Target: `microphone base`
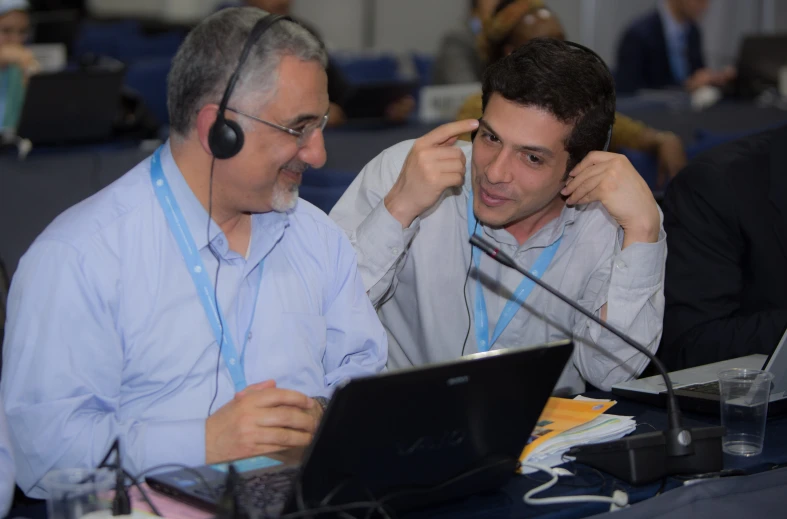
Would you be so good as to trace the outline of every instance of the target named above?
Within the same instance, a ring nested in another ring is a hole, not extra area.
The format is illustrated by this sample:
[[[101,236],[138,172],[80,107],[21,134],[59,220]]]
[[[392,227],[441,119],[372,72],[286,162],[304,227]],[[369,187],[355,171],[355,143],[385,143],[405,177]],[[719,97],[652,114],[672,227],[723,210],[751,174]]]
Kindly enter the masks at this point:
[[[674,475],[711,473],[721,471],[723,467],[723,457],[721,439],[725,428],[719,426],[690,429],[694,447],[694,453],[686,456],[668,456],[666,450],[666,434],[662,431],[658,431],[630,436],[616,441],[574,447],[565,454],[575,458],[576,462],[588,465],[610,474],[632,485],[642,485],[657,481],[665,477]]]

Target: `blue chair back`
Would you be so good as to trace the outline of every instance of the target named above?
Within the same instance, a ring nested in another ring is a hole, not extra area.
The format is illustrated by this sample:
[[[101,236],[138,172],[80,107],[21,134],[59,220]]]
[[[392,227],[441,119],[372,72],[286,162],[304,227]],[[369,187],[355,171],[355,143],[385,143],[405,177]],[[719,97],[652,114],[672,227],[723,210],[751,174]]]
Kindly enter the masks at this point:
[[[433,67],[435,60],[433,56],[419,53],[413,53],[412,56],[414,66],[418,75],[421,86],[425,86],[431,84]]]
[[[331,55],[332,61],[341,71],[347,81],[355,84],[362,83],[395,81],[400,79],[398,59],[393,55],[386,54],[371,56],[361,56],[346,54]]]
[[[357,173],[338,170],[326,169],[312,169],[306,171],[303,176],[302,185],[309,186],[330,188],[331,187],[339,187],[346,189],[350,185],[357,175]]]

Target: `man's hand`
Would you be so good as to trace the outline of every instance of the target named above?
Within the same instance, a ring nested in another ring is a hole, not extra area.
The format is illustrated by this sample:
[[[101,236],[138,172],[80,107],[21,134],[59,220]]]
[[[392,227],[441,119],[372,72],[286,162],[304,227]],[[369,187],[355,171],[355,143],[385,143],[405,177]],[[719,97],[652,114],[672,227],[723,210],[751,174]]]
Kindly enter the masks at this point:
[[[206,463],[212,463],[254,456],[287,448],[306,446],[311,442],[323,411],[316,401],[298,392],[275,387],[275,382],[267,381],[248,387],[235,395],[233,399],[206,420]]]
[[[693,92],[698,89],[705,86],[711,86],[722,87],[737,76],[737,70],[733,67],[728,66],[721,70],[717,71],[707,68],[698,69],[685,81],[685,87],[689,92]]]
[[[659,239],[660,219],[657,204],[648,186],[626,157],[621,155],[597,151],[592,151],[570,173],[567,183],[561,194],[568,197],[566,201],[567,205],[587,204],[599,200],[606,209],[624,231],[623,249],[635,242],[653,243]]]
[[[389,212],[406,228],[420,215],[435,204],[446,189],[464,184],[466,160],[462,150],[453,146],[459,135],[475,130],[478,126],[478,120],[470,119],[444,124],[416,140],[405,161],[397,180],[384,200],[385,205]]]
[[[13,44],[9,44],[0,46],[0,66],[15,65],[19,66],[26,75],[38,71],[39,65],[33,53],[27,48],[21,45]]]

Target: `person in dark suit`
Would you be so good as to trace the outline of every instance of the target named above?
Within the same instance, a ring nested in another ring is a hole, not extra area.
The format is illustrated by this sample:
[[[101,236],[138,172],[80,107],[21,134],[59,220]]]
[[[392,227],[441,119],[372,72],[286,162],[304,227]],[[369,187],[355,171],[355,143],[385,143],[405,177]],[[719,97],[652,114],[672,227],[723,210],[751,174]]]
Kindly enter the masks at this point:
[[[691,92],[705,86],[723,86],[735,77],[736,71],[730,67],[717,71],[706,68],[703,54],[701,33],[697,23],[708,7],[710,0],[660,0],[656,10],[637,20],[628,27],[618,45],[617,58],[616,87],[619,93],[633,93],[642,89],[659,89],[671,87],[681,87]]]
[[[666,266],[664,330],[659,355],[669,369],[675,370],[756,353],[770,354],[787,328],[787,126],[718,147],[694,159],[669,185],[663,202],[664,226],[667,233],[668,255]]]

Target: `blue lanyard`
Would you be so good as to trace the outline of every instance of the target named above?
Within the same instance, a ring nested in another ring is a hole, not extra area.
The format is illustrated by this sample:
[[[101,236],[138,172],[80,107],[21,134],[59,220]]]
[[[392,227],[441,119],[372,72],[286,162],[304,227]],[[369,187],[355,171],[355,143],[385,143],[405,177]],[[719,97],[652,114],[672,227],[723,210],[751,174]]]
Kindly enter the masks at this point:
[[[519,309],[529,296],[535,285],[530,279],[524,278],[514,292],[514,298],[507,302],[496,325],[493,336],[489,338],[489,327],[487,310],[481,282],[479,276],[476,281],[476,292],[474,313],[475,317],[475,332],[478,351],[483,352],[489,351],[511,321]],[[530,272],[539,279],[548,268],[557,250],[562,239],[562,234],[555,242],[545,248],[537,259]],[[471,190],[468,197],[467,216],[469,236],[476,232],[477,223],[473,209],[473,195]],[[480,263],[482,252],[479,248],[472,247],[472,260],[477,271],[480,269]]]
[[[162,169],[160,158],[160,148],[158,148],[152,157],[150,174],[155,193],[168,221],[170,229],[177,242],[190,273],[206,315],[214,333],[217,344],[221,344],[221,354],[232,378],[236,392],[242,391],[247,385],[244,370],[244,355],[254,317],[259,291],[259,284],[255,294],[250,322],[246,334],[241,338],[244,342],[243,352],[239,358],[231,336],[222,324],[227,322],[214,300],[214,288],[182,213]],[[259,282],[261,285],[263,261],[259,266]]]

